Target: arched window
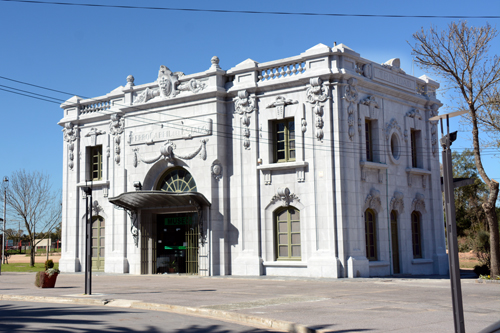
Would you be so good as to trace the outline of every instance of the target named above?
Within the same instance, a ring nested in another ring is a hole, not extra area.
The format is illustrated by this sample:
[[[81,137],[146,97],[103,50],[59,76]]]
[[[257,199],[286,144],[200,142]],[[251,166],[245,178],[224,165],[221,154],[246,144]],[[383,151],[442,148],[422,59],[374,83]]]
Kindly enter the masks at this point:
[[[93,216],[92,219],[92,271],[104,271],[105,251],[105,223],[104,219],[100,216]]]
[[[300,211],[292,207],[288,207],[277,211],[276,211],[275,215],[277,254],[277,260],[301,260],[301,248],[300,225]]]
[[[413,257],[416,258],[422,258],[421,229],[421,219],[420,215],[417,211],[413,211],[411,215],[412,237],[413,253]]]
[[[365,229],[366,251],[367,260],[374,261],[378,260],[377,253],[376,229],[376,216],[375,212],[371,209],[367,209],[365,212]]]
[[[393,269],[393,273],[395,274],[399,274],[400,272],[399,255],[399,248],[398,225],[398,216],[396,211],[392,210],[390,214],[391,226],[391,241],[392,247]]]
[[[169,170],[160,180],[158,184],[157,189],[162,191],[169,192],[197,192],[197,187],[193,177],[189,172],[182,168],[175,168]]]

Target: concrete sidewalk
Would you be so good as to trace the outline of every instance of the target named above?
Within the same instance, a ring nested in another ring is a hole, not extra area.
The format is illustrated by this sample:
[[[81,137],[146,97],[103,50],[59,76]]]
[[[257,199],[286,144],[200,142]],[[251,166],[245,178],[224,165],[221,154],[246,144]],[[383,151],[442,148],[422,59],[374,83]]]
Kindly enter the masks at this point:
[[[55,289],[39,289],[34,286],[35,273],[5,273],[0,276],[0,301],[31,301],[86,304],[146,309],[204,316],[256,326],[294,332],[454,332],[450,284],[448,279],[434,278],[382,278],[360,279],[325,279],[258,277],[207,277],[172,275],[157,275],[135,276],[98,273],[93,275],[91,296],[84,296],[84,275],[80,273],[72,274],[59,274]],[[500,283],[477,283],[477,279],[462,279],[466,332],[478,332],[491,324],[500,320]]]

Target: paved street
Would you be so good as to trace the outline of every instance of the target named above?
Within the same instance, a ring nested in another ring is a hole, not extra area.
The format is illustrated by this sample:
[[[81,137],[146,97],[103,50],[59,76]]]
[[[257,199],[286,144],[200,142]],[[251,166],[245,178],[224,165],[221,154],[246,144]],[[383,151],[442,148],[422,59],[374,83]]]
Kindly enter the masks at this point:
[[[207,333],[226,333],[230,332],[253,333],[263,333],[271,331],[253,328],[208,318],[196,317],[163,312],[121,308],[108,308],[89,306],[43,303],[17,302],[0,301],[0,332],[35,332],[39,333],[70,332],[88,333],[95,332],[129,332],[170,333],[174,332]]]
[[[120,308],[163,311],[226,320],[248,325],[280,329],[284,331],[305,331],[305,326],[311,331],[328,332],[453,332],[453,318],[449,280],[437,278],[420,278],[322,279],[261,277],[257,278],[219,277],[206,278],[195,276],[163,275],[136,276],[101,274],[93,275],[93,296],[84,296],[84,274],[60,274],[54,289],[39,289],[34,286],[34,273],[3,273],[0,277],[0,300],[15,307],[17,301],[27,301],[56,302],[66,304],[100,306],[104,309],[116,309]],[[477,283],[475,279],[462,279],[466,331],[477,332],[500,319],[500,283]]]

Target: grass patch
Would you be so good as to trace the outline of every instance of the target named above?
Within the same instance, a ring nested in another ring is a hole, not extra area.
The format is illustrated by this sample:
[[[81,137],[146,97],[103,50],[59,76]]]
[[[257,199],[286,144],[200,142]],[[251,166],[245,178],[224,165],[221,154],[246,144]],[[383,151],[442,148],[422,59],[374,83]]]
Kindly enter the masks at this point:
[[[1,270],[3,272],[35,272],[44,271],[45,269],[44,262],[40,263],[35,263],[35,267],[30,267],[29,263],[19,263],[3,264]],[[54,263],[54,268],[58,269],[58,263]]]

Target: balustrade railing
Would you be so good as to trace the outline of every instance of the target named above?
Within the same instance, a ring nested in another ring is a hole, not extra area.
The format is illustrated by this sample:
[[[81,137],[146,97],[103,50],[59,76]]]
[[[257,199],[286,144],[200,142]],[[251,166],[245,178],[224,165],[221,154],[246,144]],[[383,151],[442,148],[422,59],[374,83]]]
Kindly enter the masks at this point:
[[[302,74],[306,71],[305,62],[298,61],[300,62],[295,62],[283,65],[277,65],[268,67],[260,70],[260,74],[258,77],[258,82],[268,81]]]
[[[100,100],[92,101],[89,103],[82,103],[80,106],[80,114],[88,114],[92,113],[106,110],[110,109],[111,105],[110,101],[111,100],[108,99],[104,100]]]

